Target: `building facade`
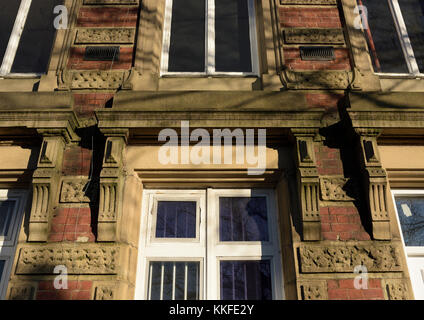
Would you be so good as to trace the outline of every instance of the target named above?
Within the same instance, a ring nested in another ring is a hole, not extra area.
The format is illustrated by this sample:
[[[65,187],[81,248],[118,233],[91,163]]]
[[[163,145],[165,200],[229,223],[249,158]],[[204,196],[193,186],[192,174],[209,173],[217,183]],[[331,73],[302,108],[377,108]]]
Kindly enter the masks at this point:
[[[424,299],[424,88],[422,42],[424,8],[421,1],[321,0],[18,0],[0,4],[0,201],[0,298],[5,299],[339,299]]]

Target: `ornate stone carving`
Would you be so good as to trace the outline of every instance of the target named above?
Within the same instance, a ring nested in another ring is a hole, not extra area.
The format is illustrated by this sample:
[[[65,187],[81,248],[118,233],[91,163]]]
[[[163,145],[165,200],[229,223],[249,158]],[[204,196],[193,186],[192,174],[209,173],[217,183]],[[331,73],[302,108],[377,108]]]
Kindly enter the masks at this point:
[[[115,296],[115,287],[113,286],[98,286],[96,287],[95,296],[95,300],[114,300]]]
[[[16,272],[18,274],[53,274],[54,268],[58,265],[65,265],[69,274],[116,274],[118,261],[119,247],[101,246],[91,246],[79,244],[78,246],[72,245],[52,245],[33,247],[24,247],[20,249]]]
[[[335,5],[337,4],[337,0],[280,0],[280,4],[299,4],[308,5],[306,4],[315,5]]]
[[[10,290],[9,296],[8,300],[33,300],[34,296],[35,289],[33,285],[25,286],[27,285],[23,286],[13,286]]]
[[[123,5],[127,4],[131,5],[135,5],[139,3],[139,0],[84,0],[84,4],[87,5],[98,5],[102,4],[109,5],[114,4],[119,5]]]
[[[320,182],[321,196],[323,200],[330,201],[350,201],[355,200],[348,196],[343,188],[348,181],[348,179],[339,177],[333,178],[335,177],[321,177]]]
[[[60,85],[60,89],[91,89],[108,90],[122,88],[120,87],[126,88],[126,82],[130,75],[130,71],[123,71],[110,70],[106,71],[66,71],[62,72],[60,79],[61,83]]]
[[[391,300],[408,300],[409,296],[407,287],[406,283],[402,280],[385,280],[385,285],[387,293],[388,299]]]
[[[306,282],[306,281],[300,283],[300,288],[303,301],[304,300],[327,300],[328,298],[327,288],[326,281],[310,281]]]
[[[86,186],[89,180],[80,180],[62,181],[62,187],[60,195],[60,203],[86,203],[91,202],[89,198],[86,194]]]
[[[337,4],[337,0],[280,0],[280,4],[282,5],[289,4],[310,5],[335,5]]]
[[[313,28],[309,29],[301,28],[292,28],[283,30],[283,34],[285,43],[290,44],[344,44],[344,35],[342,29],[333,29]]]
[[[89,29],[78,29],[75,40],[75,44],[106,44],[113,43],[126,44],[130,44],[134,43],[135,29],[131,28],[91,28]]]
[[[101,183],[100,188],[99,221],[108,222],[115,222],[117,217],[116,218],[117,200],[117,187],[118,187],[117,183]]]
[[[348,71],[309,71],[297,72],[289,70],[285,72],[287,83],[289,89],[345,89],[349,87],[352,81],[352,72]]]
[[[301,271],[303,273],[347,272],[353,272],[355,266],[362,265],[367,267],[368,272],[387,272],[402,271],[398,249],[390,245],[378,245],[374,243],[369,245],[330,246],[318,246],[306,245],[299,248]]]

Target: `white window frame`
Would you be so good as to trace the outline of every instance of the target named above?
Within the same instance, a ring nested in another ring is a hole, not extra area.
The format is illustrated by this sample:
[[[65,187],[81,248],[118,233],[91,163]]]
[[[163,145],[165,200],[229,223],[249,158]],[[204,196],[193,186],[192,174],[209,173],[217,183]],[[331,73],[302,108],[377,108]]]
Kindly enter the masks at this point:
[[[4,260],[5,262],[3,273],[0,277],[0,301],[5,298],[7,288],[16,248],[17,239],[25,209],[25,206],[27,198],[27,192],[22,190],[14,190],[0,189],[0,201],[9,200],[15,200],[15,207],[13,208],[12,219],[9,226],[9,231],[6,237],[0,237],[0,260]]]
[[[403,247],[405,254],[406,252],[407,264],[413,288],[415,295],[422,295],[422,287],[416,286],[415,281],[424,281],[424,269],[421,269],[421,274],[417,274],[412,270],[418,266],[421,268],[424,264],[424,246],[406,246],[405,243],[402,230],[402,226],[400,222],[399,213],[397,210],[396,200],[396,196],[403,197],[424,196],[424,189],[392,189],[392,198],[396,213],[397,222],[400,229],[400,233]],[[418,279],[420,275],[422,279]]]
[[[387,0],[392,16],[398,36],[399,41],[402,49],[404,58],[408,67],[409,73],[395,73],[375,72],[376,75],[383,76],[391,76],[420,77],[424,77],[424,70],[420,72],[414,53],[412,45],[410,39],[408,35],[407,29],[401,10],[398,0]]]
[[[280,235],[278,231],[278,211],[273,190],[263,189],[210,189],[204,190],[143,190],[142,214],[140,233],[138,265],[135,299],[143,300],[149,298],[149,261],[199,261],[201,266],[200,283],[201,292],[200,299],[220,299],[220,262],[224,260],[238,261],[257,260],[269,260],[272,278],[272,299],[284,299],[283,280],[280,241]],[[268,229],[269,241],[265,242],[255,241],[230,241],[219,242],[219,196],[236,197],[265,196],[267,200]],[[182,201],[199,197],[200,211],[200,221],[199,225],[200,241],[196,243],[183,242],[176,239],[170,239],[158,242],[150,240],[153,227],[154,215],[152,211],[157,193],[161,196],[161,200],[166,199],[167,194],[170,200],[180,196]]]
[[[21,2],[15,21],[5,54],[2,62],[0,66],[0,77],[37,77],[43,75],[40,73],[11,73],[11,71],[16,55],[28,15],[31,6],[32,0],[21,0]]]
[[[202,1],[206,1],[205,24],[205,72],[169,72],[168,69],[171,32],[172,18],[172,10],[173,0],[166,0],[163,37],[162,46],[162,55],[160,71],[160,76],[193,76],[197,77],[212,76],[259,76],[259,66],[258,51],[255,6],[254,0],[248,0],[249,28],[251,51],[251,56],[252,72],[217,72],[215,69],[215,0],[200,0]]]

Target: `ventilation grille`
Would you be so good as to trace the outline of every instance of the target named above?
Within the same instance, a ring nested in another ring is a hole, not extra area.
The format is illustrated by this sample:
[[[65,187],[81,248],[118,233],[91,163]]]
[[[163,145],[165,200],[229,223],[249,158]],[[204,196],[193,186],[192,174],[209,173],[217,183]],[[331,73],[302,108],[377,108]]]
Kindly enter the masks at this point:
[[[330,46],[304,46],[300,48],[301,59],[309,61],[313,60],[317,61],[326,61],[335,59],[334,51],[334,47]]]
[[[89,61],[115,61],[119,60],[119,56],[120,48],[119,46],[88,46],[86,49],[85,53],[84,60]]]

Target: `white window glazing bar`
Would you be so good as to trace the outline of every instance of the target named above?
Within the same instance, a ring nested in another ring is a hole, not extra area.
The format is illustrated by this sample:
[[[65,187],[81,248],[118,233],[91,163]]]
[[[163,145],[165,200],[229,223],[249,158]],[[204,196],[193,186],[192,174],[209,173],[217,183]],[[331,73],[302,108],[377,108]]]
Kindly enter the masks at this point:
[[[172,14],[173,0],[166,0],[165,9],[164,27],[163,34],[163,39],[162,44],[163,42],[161,65],[161,76],[163,73],[167,73],[169,61],[169,56],[170,44],[171,34]]]
[[[173,277],[172,294],[172,300],[175,300],[175,296],[176,280],[176,262],[173,262]]]
[[[389,4],[390,9],[394,18],[395,25],[397,30],[401,45],[407,64],[410,73],[416,75],[420,73],[415,57],[411,42],[409,38],[406,26],[403,17],[400,6],[399,5],[398,0],[387,0]]]
[[[251,46],[251,53],[252,73],[255,74],[259,74],[259,56],[258,51],[256,22],[256,13],[254,0],[248,0],[248,4],[249,26],[249,30]]]
[[[206,54],[207,58],[207,74],[211,74],[215,73],[215,0],[207,0],[207,23],[206,27],[207,31],[207,50]]]
[[[163,300],[163,293],[164,277],[164,264],[165,263],[161,262],[161,275],[160,292],[160,300]]]
[[[0,70],[0,76],[4,76],[10,73],[12,68],[13,63],[17,52],[20,40],[25,24],[30,8],[32,0],[21,0],[21,2],[11,35],[8,44],[3,60]]]

